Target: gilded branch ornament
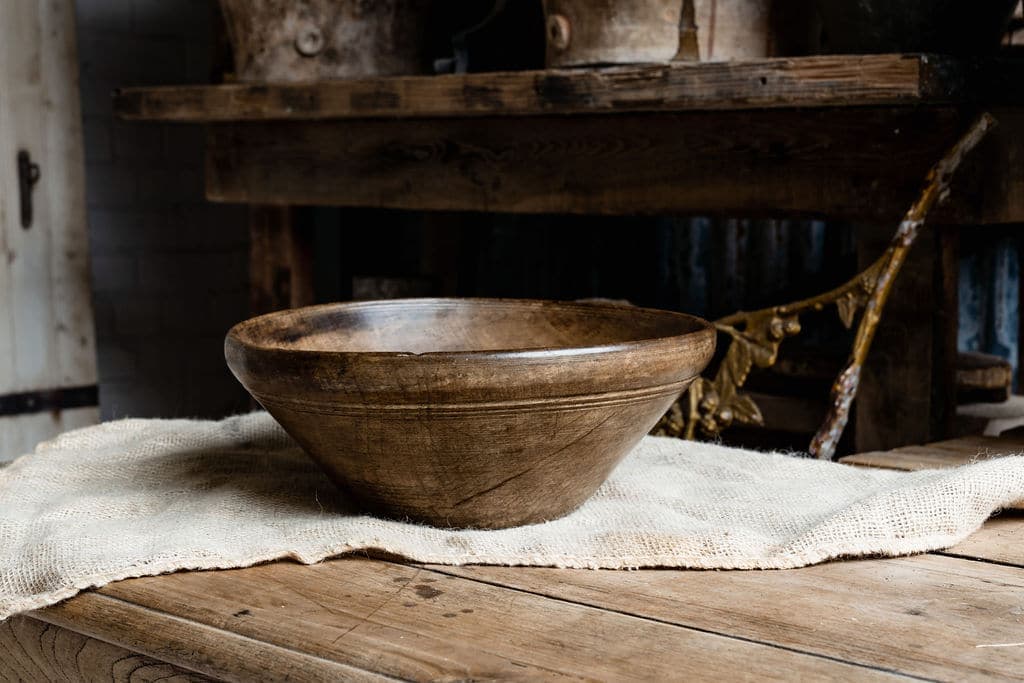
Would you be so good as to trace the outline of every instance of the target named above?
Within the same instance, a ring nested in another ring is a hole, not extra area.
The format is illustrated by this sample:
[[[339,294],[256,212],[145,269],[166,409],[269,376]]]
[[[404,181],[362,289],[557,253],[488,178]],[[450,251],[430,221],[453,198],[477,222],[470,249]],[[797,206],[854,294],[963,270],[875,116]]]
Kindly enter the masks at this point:
[[[861,312],[851,355],[832,387],[830,408],[824,422],[812,440],[809,450],[816,458],[831,459],[848,420],[851,406],[859,385],[861,372],[894,282],[931,209],[948,198],[952,177],[964,158],[985,136],[997,122],[987,113],[978,117],[967,131],[928,173],[922,192],[905,215],[885,252],[869,267],[844,284],[828,292],[796,302],[750,312],[738,312],[716,321],[715,326],[720,333],[729,337],[729,346],[713,378],[699,377],[656,426],[655,433],[692,439],[697,436],[714,437],[734,423],[764,426],[763,416],[751,397],[740,391],[753,368],[768,368],[775,364],[780,346],[785,339],[801,333],[800,315],[834,306],[842,323],[850,330]]]

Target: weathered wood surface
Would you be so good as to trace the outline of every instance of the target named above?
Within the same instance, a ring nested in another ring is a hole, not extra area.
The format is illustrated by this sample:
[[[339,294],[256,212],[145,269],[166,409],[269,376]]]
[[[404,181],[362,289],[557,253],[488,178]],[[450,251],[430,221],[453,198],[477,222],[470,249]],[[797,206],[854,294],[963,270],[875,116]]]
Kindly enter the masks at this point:
[[[962,352],[958,354],[956,369],[956,377],[958,404],[978,402],[1000,403],[1007,400],[1011,394],[1014,374],[1012,365],[1001,357],[977,352]]]
[[[17,683],[35,681],[109,681],[113,683],[186,683],[212,680],[204,676],[63,628],[27,617],[17,616],[0,623],[0,682]]]
[[[929,387],[934,406],[930,412],[934,439],[948,438],[956,435],[957,401],[956,362],[958,357],[958,340],[960,320],[960,268],[961,254],[960,241],[961,231],[960,226],[948,225],[931,225],[937,237],[935,264],[934,291],[932,295],[936,301],[932,324],[932,380]],[[976,172],[976,164],[971,171]]]
[[[916,197],[928,169],[968,123],[956,109],[937,108],[857,108],[637,114],[575,117],[385,120],[219,124],[208,128],[206,181],[208,197],[213,201],[540,213],[625,214],[810,215],[861,218],[892,225]],[[999,126],[964,165],[954,184],[950,204],[935,211],[933,224],[962,222],[997,223],[1024,219],[1024,115],[997,111]]]
[[[1024,568],[1024,515],[1016,511],[1006,511],[986,522],[984,526],[964,541],[946,550],[942,554],[1006,564]]]
[[[933,554],[911,558],[833,563],[798,570],[762,572],[582,571],[533,568],[410,566],[365,558],[344,558],[309,567],[283,562],[235,571],[186,573],[118,582],[32,616],[207,675],[236,680],[251,676],[316,680],[331,676],[384,676],[422,680],[442,677],[591,678],[611,679],[716,676],[733,679],[874,678],[900,674],[946,680],[1013,679],[1019,671],[1019,651],[1010,647],[983,647],[1019,642],[1024,569]],[[1008,520],[994,531],[1012,553],[1024,520]],[[964,543],[949,552],[962,555],[997,556]]]
[[[923,469],[955,467],[986,459],[1003,456],[1024,454],[1024,435],[1011,435],[1003,437],[974,436],[948,440],[920,446],[907,446],[888,451],[873,451],[851,455],[840,459],[844,464],[910,471]],[[1024,510],[1024,500],[1009,507],[1019,510]]]
[[[916,558],[850,561],[787,571],[715,572],[636,571],[624,574],[604,571],[570,572],[554,569],[479,567],[454,568],[432,567],[438,571],[577,604],[590,605],[714,633],[724,633],[793,650],[917,676],[945,680],[1014,678],[1020,674],[1020,650],[991,651],[975,645],[1021,641],[1021,596],[1024,589],[1024,570],[927,554]]]
[[[1011,452],[994,453],[983,448],[977,448],[959,452],[943,451],[931,446],[912,446],[901,448],[891,452],[873,452],[848,456],[840,460],[847,464],[912,471],[923,469],[954,467],[1001,455],[1020,455],[1024,448]]]
[[[515,72],[275,85],[238,85],[129,89],[116,96],[116,108],[124,118],[216,123],[209,136],[207,195],[215,201],[489,211],[628,214],[644,213],[801,214],[894,221],[908,208],[928,167],[961,131],[972,106],[1020,103],[1021,62],[970,63],[920,55],[873,55],[756,60],[742,63],[662,64],[591,70]],[[950,207],[935,217],[938,223],[998,223],[1024,220],[1024,114],[1005,108],[995,111],[1001,125],[961,172]]]
[[[686,213],[869,215],[877,219],[898,220],[918,192],[925,173],[966,124],[956,110],[937,108],[884,109],[846,109],[835,110],[696,112],[677,114],[623,114],[612,119],[600,116],[491,119],[427,119],[398,123],[376,120],[332,122],[226,124],[210,126],[207,144],[207,196],[214,201],[283,203],[449,210],[593,214]],[[955,196],[965,195],[987,175],[977,172],[971,159],[952,190]]]
[[[122,118],[188,122],[295,120],[303,121],[348,118],[403,117],[529,116],[534,115],[812,107],[883,106],[954,103],[981,98],[998,101],[1014,98],[1014,91],[987,86],[987,81],[967,78],[974,71],[969,65],[933,56],[892,54],[888,55],[777,58],[740,62],[659,64],[579,70],[556,70],[384,78],[290,84],[244,84],[127,88],[116,92],[114,108]],[[998,67],[1017,76],[1021,68],[1011,62]]]
[[[84,170],[79,97],[74,3],[69,0],[43,3],[17,0],[0,4],[0,142],[0,395],[96,385],[97,376],[86,228]],[[37,442],[98,419],[96,407],[0,417],[0,463],[29,451]],[[31,191],[32,219],[29,227],[22,227],[17,157],[22,150],[39,166],[39,179]]]
[[[888,451],[873,451],[842,457],[841,462],[848,464],[892,469],[911,470],[959,466],[981,459],[1006,455],[1019,455],[1024,453],[1024,438],[1020,434],[1004,437],[973,436],[947,440],[919,446],[907,446]]]
[[[314,681],[336,680],[375,681],[384,678],[371,672],[311,655],[302,647],[283,646],[254,639],[237,630],[179,618],[175,611],[137,604],[99,593],[85,593],[72,600],[32,613],[31,618],[79,633],[92,639],[115,644],[119,647],[220,680],[235,681],[273,680]]]
[[[99,597],[116,598],[125,606],[136,604],[207,628],[222,629],[270,646],[399,678],[419,680],[514,678],[524,680],[582,678],[609,680],[678,680],[682,679],[785,680],[837,677],[873,680],[895,677],[874,667],[852,665],[788,648],[773,647],[729,634],[714,633],[603,609],[448,575],[428,569],[352,557],[307,568],[282,562],[241,571],[192,573],[123,582],[103,588]],[[565,576],[586,576],[593,572],[567,571]],[[139,637],[160,640],[159,632]]]
[[[991,224],[1024,222],[1024,107],[996,108],[992,110],[999,124],[998,128],[982,142],[960,172],[973,180],[963,187],[959,196],[951,198],[950,211],[940,213],[940,217],[947,223],[965,225],[973,223]]]
[[[298,219],[296,210],[287,206],[267,206],[255,205],[249,207],[250,241],[249,283],[250,293],[250,310],[253,315],[309,305],[314,304],[313,263],[314,244],[311,226],[303,225]]]
[[[906,558],[836,562],[796,570],[715,572],[656,570],[626,572],[471,566],[407,565],[393,560],[351,556],[308,567],[284,561],[240,570],[183,573],[118,582],[0,625],[0,673],[16,681],[56,671],[84,680],[108,680],[123,668],[136,670],[134,680],[176,674],[189,681],[190,672],[225,680],[412,680],[510,678],[528,680],[592,679],[701,680],[1019,680],[1024,616],[1024,516],[1008,512],[993,519],[967,540],[945,551]],[[1024,440],[975,438],[937,444],[933,452],[986,444],[1002,450],[1024,444]],[[180,669],[161,669],[154,659]]]

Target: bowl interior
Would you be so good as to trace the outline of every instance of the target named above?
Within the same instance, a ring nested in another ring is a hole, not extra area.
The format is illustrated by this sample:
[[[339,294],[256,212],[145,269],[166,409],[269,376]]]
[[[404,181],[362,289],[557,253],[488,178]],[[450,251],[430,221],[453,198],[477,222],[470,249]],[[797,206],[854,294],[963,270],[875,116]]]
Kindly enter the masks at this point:
[[[690,316],[669,312],[615,305],[505,300],[470,300],[423,299],[325,305],[270,314],[243,323],[234,332],[244,344],[295,351],[427,353],[553,349],[619,345],[649,339],[680,336],[706,329],[706,323]]]

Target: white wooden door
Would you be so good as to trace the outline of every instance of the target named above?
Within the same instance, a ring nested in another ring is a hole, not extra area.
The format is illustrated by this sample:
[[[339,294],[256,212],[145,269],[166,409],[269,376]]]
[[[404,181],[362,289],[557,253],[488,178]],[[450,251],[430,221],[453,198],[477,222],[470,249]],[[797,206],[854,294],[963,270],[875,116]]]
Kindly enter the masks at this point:
[[[97,421],[95,340],[90,291],[84,191],[84,171],[73,0],[0,0],[0,463],[30,451],[36,443],[65,430]],[[38,180],[31,189],[31,223],[25,226],[19,187],[19,155],[27,152],[29,163],[38,166]]]

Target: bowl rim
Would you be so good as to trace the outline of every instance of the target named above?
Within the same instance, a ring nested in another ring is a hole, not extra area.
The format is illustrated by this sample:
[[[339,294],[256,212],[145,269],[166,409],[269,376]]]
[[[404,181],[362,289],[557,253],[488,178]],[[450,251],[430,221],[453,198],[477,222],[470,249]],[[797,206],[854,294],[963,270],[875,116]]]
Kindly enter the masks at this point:
[[[716,330],[713,324],[698,316],[669,310],[636,306],[611,302],[593,301],[475,297],[421,297],[411,298],[332,302],[276,311],[252,317],[233,325],[227,333],[225,341],[234,343],[254,352],[315,357],[342,357],[372,359],[408,358],[439,359],[475,359],[488,358],[547,359],[627,351],[708,336],[715,340]],[[269,344],[262,344],[243,337],[243,332],[260,321],[294,315],[299,312],[312,313],[329,309],[432,304],[437,303],[498,305],[589,309],[598,308],[611,311],[638,313],[642,315],[684,319],[695,328],[682,334],[650,337],[611,343],[582,346],[554,346],[513,349],[494,349],[422,352],[291,349]]]

